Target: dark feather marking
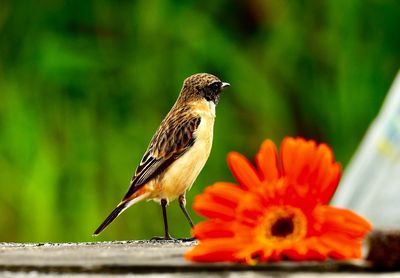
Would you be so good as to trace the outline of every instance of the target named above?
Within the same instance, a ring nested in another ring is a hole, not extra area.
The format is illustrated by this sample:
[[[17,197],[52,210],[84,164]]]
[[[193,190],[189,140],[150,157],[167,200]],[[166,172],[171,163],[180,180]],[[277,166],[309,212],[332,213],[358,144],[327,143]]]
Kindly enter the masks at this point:
[[[195,140],[194,133],[200,124],[201,120],[199,116],[194,117],[190,115],[186,107],[182,107],[180,111],[174,111],[178,113],[170,113],[167,117],[161,124],[160,128],[156,133],[152,139],[148,149],[143,158],[133,177],[129,188],[123,199],[123,200],[127,200],[139,189],[144,185],[167,169],[173,162],[181,156],[194,144]]]

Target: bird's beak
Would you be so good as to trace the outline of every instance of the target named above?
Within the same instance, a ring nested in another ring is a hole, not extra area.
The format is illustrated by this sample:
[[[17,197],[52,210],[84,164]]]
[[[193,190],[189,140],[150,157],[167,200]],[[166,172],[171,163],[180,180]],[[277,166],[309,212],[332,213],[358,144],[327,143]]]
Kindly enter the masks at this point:
[[[221,89],[222,90],[228,87],[230,87],[230,84],[226,82],[222,82]]]

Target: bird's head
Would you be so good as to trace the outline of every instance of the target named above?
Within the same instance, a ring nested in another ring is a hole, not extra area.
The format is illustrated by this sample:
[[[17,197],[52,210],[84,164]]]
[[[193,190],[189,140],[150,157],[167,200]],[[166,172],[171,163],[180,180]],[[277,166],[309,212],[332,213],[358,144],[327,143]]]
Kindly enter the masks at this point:
[[[190,76],[184,80],[183,86],[181,92],[181,97],[187,101],[190,100],[194,100],[203,98],[207,101],[211,101],[217,104],[219,100],[220,94],[225,88],[230,86],[230,84],[222,81],[217,77],[211,74],[205,73],[199,73]]]

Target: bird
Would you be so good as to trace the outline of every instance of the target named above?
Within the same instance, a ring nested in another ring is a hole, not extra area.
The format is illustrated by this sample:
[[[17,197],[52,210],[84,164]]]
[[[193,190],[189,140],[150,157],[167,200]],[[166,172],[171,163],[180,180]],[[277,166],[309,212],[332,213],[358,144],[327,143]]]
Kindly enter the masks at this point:
[[[153,200],[161,205],[164,225],[164,236],[151,238],[157,240],[174,240],[169,233],[166,208],[172,200],[178,199],[180,207],[191,228],[195,227],[186,207],[186,193],[191,187],[208,159],[212,147],[214,123],[216,115],[216,108],[222,91],[231,85],[226,82],[222,82],[217,76],[207,73],[196,73],[185,79],[179,95],[174,105],[163,120],[150,142],[143,156],[132,177],[127,191],[121,201],[116,207],[95,231],[93,235],[97,236],[124,211],[131,206],[143,200]]]

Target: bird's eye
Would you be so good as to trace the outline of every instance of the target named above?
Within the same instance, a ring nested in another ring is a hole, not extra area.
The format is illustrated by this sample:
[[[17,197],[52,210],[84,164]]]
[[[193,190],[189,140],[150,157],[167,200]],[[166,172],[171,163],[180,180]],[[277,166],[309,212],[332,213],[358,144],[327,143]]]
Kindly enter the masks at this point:
[[[220,82],[214,82],[216,83],[212,83],[210,86],[211,90],[215,92],[219,91],[220,89],[220,84],[221,86]]]

